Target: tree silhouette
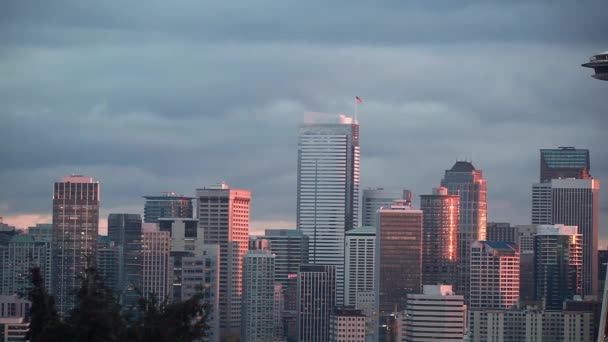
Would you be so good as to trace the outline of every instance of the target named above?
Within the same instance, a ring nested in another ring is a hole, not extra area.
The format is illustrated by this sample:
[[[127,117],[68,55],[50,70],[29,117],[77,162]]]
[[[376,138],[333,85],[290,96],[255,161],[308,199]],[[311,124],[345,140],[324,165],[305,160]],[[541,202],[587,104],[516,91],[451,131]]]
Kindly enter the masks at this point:
[[[38,267],[31,268],[32,287],[28,294],[28,298],[31,302],[30,315],[30,324],[26,339],[32,342],[37,342],[66,341],[71,339],[68,327],[62,322],[56,310],[55,305],[54,298],[47,293],[41,273]]]

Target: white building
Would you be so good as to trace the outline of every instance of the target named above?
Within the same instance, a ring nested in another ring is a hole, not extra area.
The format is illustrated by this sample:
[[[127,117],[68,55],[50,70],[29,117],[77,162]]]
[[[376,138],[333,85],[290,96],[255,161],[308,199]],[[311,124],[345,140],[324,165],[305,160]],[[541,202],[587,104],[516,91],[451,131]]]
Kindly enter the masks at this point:
[[[242,341],[259,342],[272,341],[275,335],[275,298],[274,277],[275,263],[274,256],[269,250],[250,250],[245,254],[243,262],[243,286],[241,338]]]
[[[372,226],[366,227],[359,227],[349,231],[346,233],[345,254],[345,305],[350,306],[356,306],[357,302],[357,294],[360,292],[368,292],[373,291],[374,283],[375,249],[376,229]]]
[[[519,249],[516,244],[507,242],[476,241],[471,246],[470,255],[470,294],[469,299],[470,301],[469,308],[509,308],[516,304],[519,297],[519,292],[520,278],[519,274],[520,260]]]
[[[361,226],[375,226],[375,219],[376,211],[381,207],[389,207],[393,204],[395,200],[406,199],[406,191],[397,191],[389,189],[379,188],[374,189],[370,188],[363,190],[362,199],[362,219]]]
[[[530,342],[593,342],[594,330],[593,313],[589,311],[555,311],[541,310],[536,307],[530,306],[522,309],[499,310],[495,309],[472,309],[469,315],[469,337],[471,342],[501,342],[505,341]]]
[[[336,299],[339,306],[343,303],[344,289],[344,254],[345,232],[358,226],[359,168],[359,125],[354,119],[341,115],[318,113],[306,113],[305,122],[299,129],[298,154],[297,219],[297,228],[303,231],[309,238],[309,262],[315,264],[332,265],[336,266],[336,284],[337,288]]]
[[[354,309],[350,307],[338,307],[331,316],[329,325],[330,333],[330,342],[365,342],[366,338],[366,321],[365,317],[360,310]]]
[[[160,302],[164,301],[169,295],[171,284],[171,275],[170,254],[171,240],[170,233],[165,231],[144,231],[142,235],[142,291],[145,297],[154,294]]]
[[[578,226],[578,231],[583,237],[583,295],[598,295],[598,255],[599,201],[600,181],[592,178],[584,179],[569,179],[553,179],[546,182],[533,184],[532,191],[532,224],[560,224]]]
[[[219,304],[221,340],[237,338],[240,333],[241,319],[241,313],[243,257],[248,250],[249,238],[249,227],[251,192],[246,190],[232,189],[225,182],[196,190],[199,226],[204,232],[204,244],[219,244],[220,267]]]
[[[29,314],[31,302],[25,299],[20,298],[15,295],[6,296],[4,295],[0,295],[0,341],[11,342],[26,341],[25,336],[29,329],[29,324],[25,319]]]
[[[453,341],[462,341],[466,327],[466,308],[464,304],[464,296],[453,294],[451,285],[424,285],[423,294],[412,294],[408,295],[406,307],[406,322],[405,337],[403,341],[410,342]]]

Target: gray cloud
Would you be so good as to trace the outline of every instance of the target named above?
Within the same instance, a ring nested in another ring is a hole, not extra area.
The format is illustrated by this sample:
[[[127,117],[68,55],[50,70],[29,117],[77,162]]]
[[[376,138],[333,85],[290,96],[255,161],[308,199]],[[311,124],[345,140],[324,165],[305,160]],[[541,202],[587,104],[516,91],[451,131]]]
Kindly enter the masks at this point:
[[[258,2],[235,5],[186,2],[167,9],[165,2],[149,2],[136,9],[117,2],[104,2],[88,8],[75,1],[61,1],[33,7],[21,2],[6,2],[0,18],[0,113],[1,191],[0,215],[50,212],[50,184],[68,172],[82,172],[101,180],[104,212],[141,210],[141,195],[173,190],[192,195],[195,188],[222,180],[254,192],[253,219],[261,223],[295,221],[296,128],[305,110],[351,112],[354,94],[366,99],[360,110],[362,145],[362,186],[407,187],[419,194],[428,193],[457,158],[469,158],[485,172],[489,185],[490,219],[526,223],[529,219],[530,186],[538,177],[538,148],[568,145],[592,149],[592,174],[602,180],[608,179],[608,152],[604,150],[606,122],[606,84],[590,79],[590,71],[579,66],[589,55],[608,46],[608,25],[599,15],[608,11],[608,3],[598,1],[586,7],[574,3],[515,1],[497,4],[481,2],[384,2],[382,6],[336,2]],[[602,201],[602,220],[608,223],[608,207]]]

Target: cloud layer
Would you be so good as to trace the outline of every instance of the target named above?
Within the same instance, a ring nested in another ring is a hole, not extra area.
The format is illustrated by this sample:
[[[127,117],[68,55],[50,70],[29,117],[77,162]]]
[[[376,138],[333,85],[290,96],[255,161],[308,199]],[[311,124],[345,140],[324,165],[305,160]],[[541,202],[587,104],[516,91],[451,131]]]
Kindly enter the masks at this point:
[[[171,3],[151,1],[129,7],[115,0],[87,6],[78,1],[59,1],[32,6],[13,0],[0,7],[0,154],[0,214],[13,220],[51,213],[51,184],[66,173],[84,173],[102,182],[102,217],[111,212],[142,212],[142,195],[174,190],[191,196],[196,188],[220,181],[253,191],[252,229],[295,225],[297,126],[306,110],[351,113],[354,94],[366,99],[360,110],[362,157],[362,187],[406,187],[418,194],[429,193],[456,159],[471,159],[488,177],[489,219],[522,223],[529,222],[530,186],[538,177],[538,149],[569,145],[591,149],[593,176],[608,181],[608,155],[606,144],[608,82],[594,81],[580,65],[593,53],[608,49],[608,24],[600,14],[608,12],[608,3],[599,0],[584,4],[556,1],[514,1],[499,3],[472,1],[405,2],[389,1],[374,5],[349,1],[309,1],[296,3],[276,1],[213,3],[194,1]],[[608,222],[608,201],[602,201],[602,223]]]

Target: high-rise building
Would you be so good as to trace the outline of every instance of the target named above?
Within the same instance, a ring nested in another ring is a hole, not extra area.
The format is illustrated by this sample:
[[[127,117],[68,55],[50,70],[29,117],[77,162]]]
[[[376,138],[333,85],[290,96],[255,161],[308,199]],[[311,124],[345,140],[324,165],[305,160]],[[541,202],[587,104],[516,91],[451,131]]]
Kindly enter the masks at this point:
[[[520,249],[520,300],[533,300],[535,288],[534,277],[534,239],[537,229],[537,225],[519,225],[515,227],[517,236],[516,241]]]
[[[519,247],[516,244],[509,242],[476,241],[471,245],[470,292],[469,298],[470,302],[469,307],[472,308],[504,309],[509,308],[516,304],[519,297],[519,291],[520,277],[519,273],[520,261]]]
[[[565,300],[569,300],[582,295],[582,235],[578,234],[576,226],[553,225],[540,225],[535,236],[535,300],[542,300],[545,310],[561,310]]]
[[[532,224],[561,224],[573,226],[577,226],[583,240],[583,295],[597,295],[598,276],[598,263],[597,259],[599,218],[599,196],[600,184],[598,179],[588,178],[590,179],[552,179],[546,182],[533,184],[532,193]]]
[[[42,276],[45,281],[45,285],[49,290],[51,282],[51,245],[50,241],[44,241],[36,240],[31,234],[19,234],[11,237],[6,245],[0,245],[0,253],[5,255],[0,258],[4,261],[0,264],[0,294],[7,295],[26,295],[31,287],[31,268],[35,267],[39,267]]]
[[[408,294],[419,293],[422,287],[422,248],[423,214],[422,210],[413,209],[412,204],[404,200],[396,201],[390,208],[382,208],[377,211],[376,231],[375,282],[374,290],[376,295],[375,304],[377,313],[387,315],[404,309]]]
[[[104,284],[114,292],[118,292],[119,270],[119,249],[109,237],[100,235],[98,239],[95,259],[98,273],[102,277]]]
[[[161,302],[168,298],[170,289],[171,270],[170,257],[171,240],[170,233],[165,231],[144,231],[142,234],[142,252],[141,256],[142,262],[142,294],[147,297],[153,294]]]
[[[300,265],[298,276],[298,302],[297,306],[298,338],[299,341],[306,341],[325,342],[329,341],[329,327],[330,317],[336,304],[335,265],[306,264]]]
[[[557,149],[540,149],[540,182],[548,182],[553,179],[564,179],[568,178],[579,179],[587,179],[591,177],[589,173],[590,169],[590,154],[588,149],[577,149],[573,147],[560,147]]]
[[[301,230],[289,229],[266,229],[263,238],[269,242],[269,249],[275,256],[275,282],[281,283],[283,293],[284,309],[295,314],[296,309],[297,285],[297,274],[299,269],[299,265],[308,263],[308,257],[309,247],[308,249],[309,238]]]
[[[160,195],[152,196],[143,196],[146,200],[144,208],[144,223],[156,223],[159,218],[193,218],[193,206],[192,202],[193,198],[184,196],[174,192],[165,192]]]
[[[344,301],[346,306],[356,306],[357,302],[357,296],[359,292],[372,292],[374,287],[375,248],[376,230],[372,225],[365,227],[359,227],[349,231],[346,233],[345,256],[345,297]]]
[[[366,329],[365,322],[366,316],[359,310],[349,306],[345,307],[338,307],[330,317],[330,322],[329,326],[330,334],[329,342],[366,342],[366,337],[365,333]]]
[[[450,285],[424,285],[423,294],[412,294],[408,295],[406,310],[406,319],[405,342],[446,341],[462,341],[466,328],[466,307],[464,304],[464,296],[454,294]]]
[[[53,202],[53,211],[52,290],[55,299],[58,312],[65,315],[74,305],[74,292],[80,285],[79,276],[83,275],[87,265],[94,265],[95,250],[98,236],[100,185],[92,178],[79,175],[64,176],[61,182],[54,183]]]
[[[251,250],[245,254],[243,261],[243,289],[241,337],[241,341],[261,342],[272,341],[275,336],[275,325],[274,280],[275,258],[273,254],[267,250]]]
[[[186,301],[198,293],[202,293],[203,299],[211,304],[214,308],[207,322],[211,327],[207,341],[219,341],[219,315],[217,311],[219,304],[219,246],[215,244],[204,244],[204,230],[198,225],[198,219],[190,218],[159,218],[157,224],[159,231],[169,233],[171,238],[170,257],[170,284],[169,299],[175,302]]]
[[[441,182],[441,186],[447,188],[450,195],[460,195],[460,212],[458,238],[458,242],[460,277],[457,292],[465,294],[465,303],[468,303],[469,285],[469,264],[470,248],[472,243],[479,240],[486,240],[487,209],[486,186],[486,180],[484,179],[482,170],[477,170],[471,162],[463,161],[457,161],[450,170],[446,170],[444,177]]]
[[[455,289],[458,284],[458,239],[460,200],[460,195],[448,195],[448,188],[434,188],[432,195],[421,195],[420,209],[423,211],[423,232],[422,279],[424,285],[448,284],[453,285]]]
[[[225,183],[196,190],[198,210],[199,227],[204,233],[204,244],[219,244],[220,251],[219,304],[221,341],[240,335],[242,287],[243,257],[248,250],[249,236],[249,227],[251,192],[246,190],[232,189]]]
[[[137,292],[141,289],[142,266],[141,255],[142,221],[140,214],[109,214],[108,219],[108,237],[115,245],[118,253],[117,258],[118,266],[117,289],[118,298],[123,305],[134,305],[137,301],[139,296]]]
[[[219,311],[219,275],[220,265],[219,246],[212,244],[204,244],[202,251],[202,256],[189,254],[178,259],[172,258],[174,263],[173,272],[174,277],[173,280],[172,299],[184,301],[189,299],[197,293],[202,293],[204,301],[210,303],[212,307],[207,323],[210,327],[205,341],[214,342],[220,342]],[[179,285],[180,292],[176,294],[176,278],[180,281]],[[181,294],[181,298],[176,296]]]
[[[319,113],[307,113],[304,124],[299,127],[298,158],[297,215],[297,228],[303,231],[309,238],[309,262],[311,263],[336,266],[337,304],[342,305],[344,292],[344,246],[345,232],[358,226],[359,172],[359,126],[356,120],[345,116]]]
[[[507,242],[512,242],[518,244],[518,230],[516,226],[511,226],[511,224],[507,222],[488,222],[487,224],[486,241]]]
[[[373,188],[363,189],[362,200],[362,226],[374,226],[376,211],[381,207],[389,207],[393,204],[395,200],[405,199],[409,193],[409,191],[398,191],[381,188],[371,189]]]

